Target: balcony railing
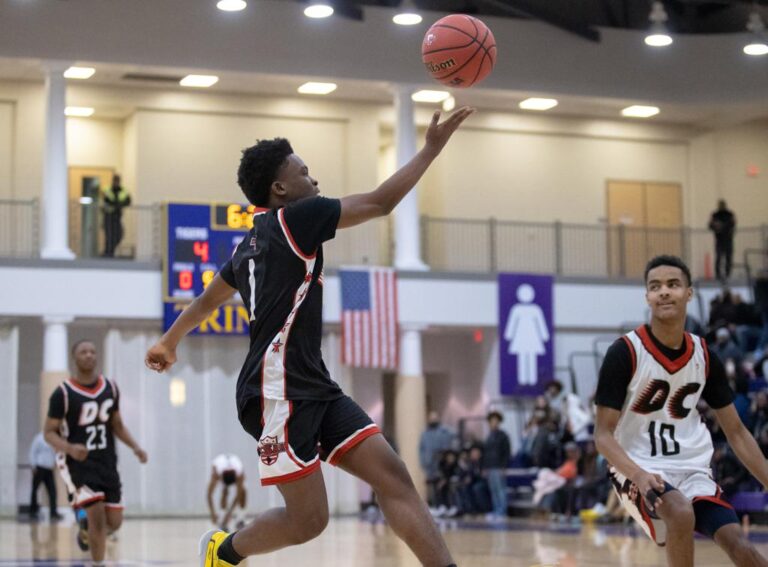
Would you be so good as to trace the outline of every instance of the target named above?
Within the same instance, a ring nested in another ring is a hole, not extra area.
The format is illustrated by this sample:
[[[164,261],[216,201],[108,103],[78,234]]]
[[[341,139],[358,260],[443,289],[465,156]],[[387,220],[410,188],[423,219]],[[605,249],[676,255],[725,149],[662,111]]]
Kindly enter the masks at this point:
[[[32,258],[39,256],[40,212],[38,199],[22,200],[0,199],[0,257]]]

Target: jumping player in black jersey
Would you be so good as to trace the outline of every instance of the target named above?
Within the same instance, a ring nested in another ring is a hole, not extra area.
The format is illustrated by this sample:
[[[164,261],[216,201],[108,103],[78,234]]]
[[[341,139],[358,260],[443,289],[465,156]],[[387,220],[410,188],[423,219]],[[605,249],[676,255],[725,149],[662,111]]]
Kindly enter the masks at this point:
[[[618,339],[608,350],[600,372],[595,401],[597,406],[595,440],[598,449],[610,464],[610,474],[615,489],[624,506],[655,543],[665,547],[669,567],[694,567],[694,530],[713,539],[739,567],[768,566],[767,562],[743,534],[732,506],[721,498],[721,490],[712,478],[710,463],[713,453],[712,438],[697,409],[699,398],[710,404],[731,447],[745,466],[764,486],[768,488],[768,464],[751,433],[742,423],[736,410],[722,363],[709,350],[703,339],[685,332],[686,307],[693,295],[689,268],[678,258],[673,256],[658,256],[650,261],[645,269],[646,299],[651,311],[650,325],[644,325]]]
[[[78,533],[78,542],[83,549],[89,548],[95,566],[103,565],[107,535],[120,527],[123,517],[123,506],[121,500],[121,483],[117,468],[117,459],[114,436],[131,448],[141,463],[147,463],[147,454],[138,444],[123,423],[119,410],[120,394],[115,382],[96,372],[97,358],[95,344],[90,341],[80,341],[73,346],[72,352],[77,374],[61,384],[50,397],[48,416],[44,427],[45,439],[57,452],[57,467],[72,497],[75,510],[85,509],[87,514],[87,528]]]
[[[247,527],[231,535],[215,530],[204,535],[200,547],[202,567],[230,567],[251,556],[306,542],[320,534],[328,523],[327,497],[319,459],[323,458],[370,484],[392,529],[427,567],[449,567],[455,563],[401,459],[393,451],[369,416],[332,381],[321,357],[323,262],[322,243],[333,238],[338,228],[348,228],[388,214],[416,184],[472,109],[460,108],[441,124],[436,111],[426,134],[426,145],[415,157],[372,192],[333,199],[318,196],[318,184],[286,139],[263,140],[243,152],[237,181],[250,202],[259,208],[254,216],[254,226],[204,292],[181,315],[164,336],[147,352],[146,365],[159,372],[167,370],[176,360],[176,347],[181,339],[238,290],[250,314],[250,348],[237,384],[237,407],[242,426],[259,442],[261,484],[279,486],[286,505],[263,512]]]

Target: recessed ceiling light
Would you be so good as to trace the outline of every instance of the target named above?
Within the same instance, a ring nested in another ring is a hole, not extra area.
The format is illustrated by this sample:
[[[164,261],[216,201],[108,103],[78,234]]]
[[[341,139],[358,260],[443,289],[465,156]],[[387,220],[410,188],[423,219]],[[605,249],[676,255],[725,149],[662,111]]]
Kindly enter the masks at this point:
[[[413,12],[402,12],[397,14],[393,18],[393,22],[396,24],[406,26],[416,25],[421,23],[423,19],[421,15],[417,13]]]
[[[634,105],[623,109],[621,112],[623,116],[630,117],[643,118],[647,118],[658,114],[661,110],[657,107],[653,106]]]
[[[67,69],[64,73],[64,77],[70,79],[87,79],[94,75],[95,69],[91,67],[82,67],[72,66]]]
[[[414,102],[435,103],[442,102],[450,97],[450,93],[446,91],[426,90],[421,90],[412,94],[411,98]]]
[[[334,11],[333,7],[329,4],[324,2],[315,2],[307,7],[304,11],[305,16],[312,18],[324,18],[329,17],[333,15]]]
[[[197,87],[202,88],[209,87],[217,83],[219,79],[217,76],[201,75],[196,75],[188,75],[180,80],[180,85],[186,87]]]
[[[90,107],[65,107],[65,115],[73,117],[88,117],[94,114],[94,108]]]
[[[558,105],[558,101],[556,99],[531,97],[518,103],[521,109],[543,111],[548,110]]]
[[[644,41],[647,45],[655,47],[663,47],[671,45],[673,41],[672,37],[667,34],[663,33],[655,33],[645,37]]]
[[[745,54],[755,56],[759,56],[768,54],[768,45],[765,43],[755,42],[744,46],[743,50]]]
[[[217,9],[224,11],[232,12],[244,10],[247,6],[246,0],[219,0],[217,4]]]
[[[312,94],[323,95],[328,94],[336,90],[338,86],[334,83],[308,82],[302,85],[298,88],[298,92],[302,94]]]

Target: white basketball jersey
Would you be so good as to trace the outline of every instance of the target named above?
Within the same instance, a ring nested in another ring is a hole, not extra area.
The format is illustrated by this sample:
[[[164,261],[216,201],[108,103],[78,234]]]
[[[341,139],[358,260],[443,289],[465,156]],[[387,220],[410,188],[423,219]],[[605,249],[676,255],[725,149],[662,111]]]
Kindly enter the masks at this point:
[[[243,465],[240,459],[235,455],[221,454],[214,459],[213,466],[217,474],[221,476],[227,471],[233,471],[238,476],[242,475],[243,471]]]
[[[709,355],[702,338],[685,333],[685,353],[673,361],[667,358],[653,342],[645,326],[623,336],[633,354],[634,370],[615,435],[619,444],[638,465],[651,473],[709,471],[713,448],[711,436],[696,407],[704,389],[709,369]]]

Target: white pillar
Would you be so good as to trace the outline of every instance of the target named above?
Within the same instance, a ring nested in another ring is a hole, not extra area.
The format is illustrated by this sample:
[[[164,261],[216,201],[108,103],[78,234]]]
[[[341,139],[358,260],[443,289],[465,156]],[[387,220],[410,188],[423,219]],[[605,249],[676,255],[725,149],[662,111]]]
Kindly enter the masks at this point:
[[[414,188],[398,205],[395,210],[395,257],[394,264],[396,268],[403,270],[428,270],[428,266],[421,260],[420,218],[417,192],[418,188]],[[413,89],[399,84],[395,89],[396,131],[396,154],[397,168],[402,167],[417,154],[416,146],[416,130],[413,103],[411,99]]]
[[[73,321],[73,317],[69,316],[47,316],[43,318],[44,327],[43,350],[43,373],[53,372],[57,373],[70,371],[68,362],[69,358],[68,335],[67,325]]]
[[[42,233],[41,258],[70,259],[75,257],[68,245],[68,185],[66,142],[66,83],[63,73],[69,65],[62,62],[47,62],[45,66],[47,75],[45,84],[46,98],[46,124],[41,227]]]
[[[415,485],[422,495],[426,494],[425,479],[419,463],[419,440],[426,423],[426,382],[423,374],[421,328],[403,326],[401,330],[400,343],[400,366],[395,385],[395,433],[401,456],[409,469]]]

